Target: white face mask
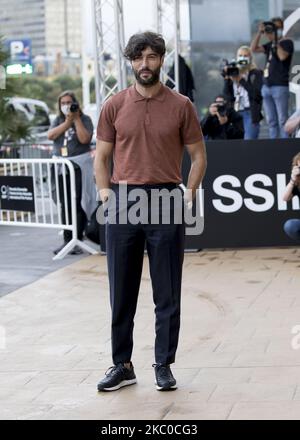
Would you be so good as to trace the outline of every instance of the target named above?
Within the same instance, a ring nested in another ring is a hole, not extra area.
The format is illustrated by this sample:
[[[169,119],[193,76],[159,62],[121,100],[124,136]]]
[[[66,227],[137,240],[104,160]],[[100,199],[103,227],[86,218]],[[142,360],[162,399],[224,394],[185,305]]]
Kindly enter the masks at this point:
[[[68,104],[66,105],[62,105],[61,108],[62,113],[66,116],[67,116],[70,111],[70,105]]]
[[[241,63],[243,65],[249,65],[250,63],[250,57],[244,56],[240,56],[237,58],[237,62],[238,64]]]
[[[278,29],[277,32],[277,37],[280,38],[283,36],[283,29]]]

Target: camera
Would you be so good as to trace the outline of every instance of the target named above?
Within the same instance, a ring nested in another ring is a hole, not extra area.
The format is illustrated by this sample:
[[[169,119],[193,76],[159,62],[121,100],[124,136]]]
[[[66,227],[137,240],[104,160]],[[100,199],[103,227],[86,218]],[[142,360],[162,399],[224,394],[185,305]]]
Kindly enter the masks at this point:
[[[218,112],[221,117],[225,117],[227,114],[227,108],[225,104],[222,104],[217,102],[213,104],[218,108]]]
[[[276,33],[277,29],[276,25],[271,21],[265,21],[264,23],[263,21],[264,28],[264,32],[268,34],[275,33]]]
[[[78,111],[79,109],[79,104],[76,102],[75,102],[71,104],[70,108],[70,112],[71,112],[73,113]]]
[[[228,76],[235,77],[239,75],[240,71],[238,66],[243,64],[239,63],[239,64],[234,60],[229,63],[228,60],[224,59],[221,65],[221,75],[224,77]],[[226,66],[226,70],[225,68]]]

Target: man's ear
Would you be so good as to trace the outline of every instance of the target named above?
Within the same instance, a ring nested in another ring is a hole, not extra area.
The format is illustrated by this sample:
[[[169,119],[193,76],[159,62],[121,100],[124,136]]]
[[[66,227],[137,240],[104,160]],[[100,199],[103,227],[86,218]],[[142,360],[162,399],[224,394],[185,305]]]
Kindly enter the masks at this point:
[[[165,59],[165,55],[164,54],[161,58],[161,67],[163,64]]]

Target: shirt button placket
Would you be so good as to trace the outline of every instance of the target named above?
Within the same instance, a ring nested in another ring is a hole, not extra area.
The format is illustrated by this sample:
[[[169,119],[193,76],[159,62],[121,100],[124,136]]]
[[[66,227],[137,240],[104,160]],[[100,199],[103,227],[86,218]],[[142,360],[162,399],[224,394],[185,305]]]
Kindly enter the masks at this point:
[[[148,125],[150,124],[150,120],[149,105],[149,99],[146,99],[146,109],[145,120],[145,124]]]

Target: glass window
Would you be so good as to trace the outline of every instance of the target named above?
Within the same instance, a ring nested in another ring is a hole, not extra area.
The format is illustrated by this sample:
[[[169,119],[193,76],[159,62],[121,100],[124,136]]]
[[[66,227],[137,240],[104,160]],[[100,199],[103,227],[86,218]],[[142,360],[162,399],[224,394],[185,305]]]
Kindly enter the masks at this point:
[[[299,0],[284,0],[280,2],[272,0],[190,0],[191,40],[191,59],[196,88],[195,101],[199,114],[203,116],[206,112],[210,103],[214,100],[215,96],[223,91],[223,79],[220,73],[220,66],[223,59],[231,60],[235,58],[237,49],[242,45],[250,45],[252,39],[257,30],[258,22],[268,20],[275,16],[282,16],[284,19],[299,7]],[[294,40],[295,50],[292,66],[300,65],[300,21],[298,21],[289,32],[287,36]],[[255,54],[254,59],[258,67],[263,69],[266,61],[265,54]],[[291,96],[290,103],[290,113],[294,111],[295,99]]]

